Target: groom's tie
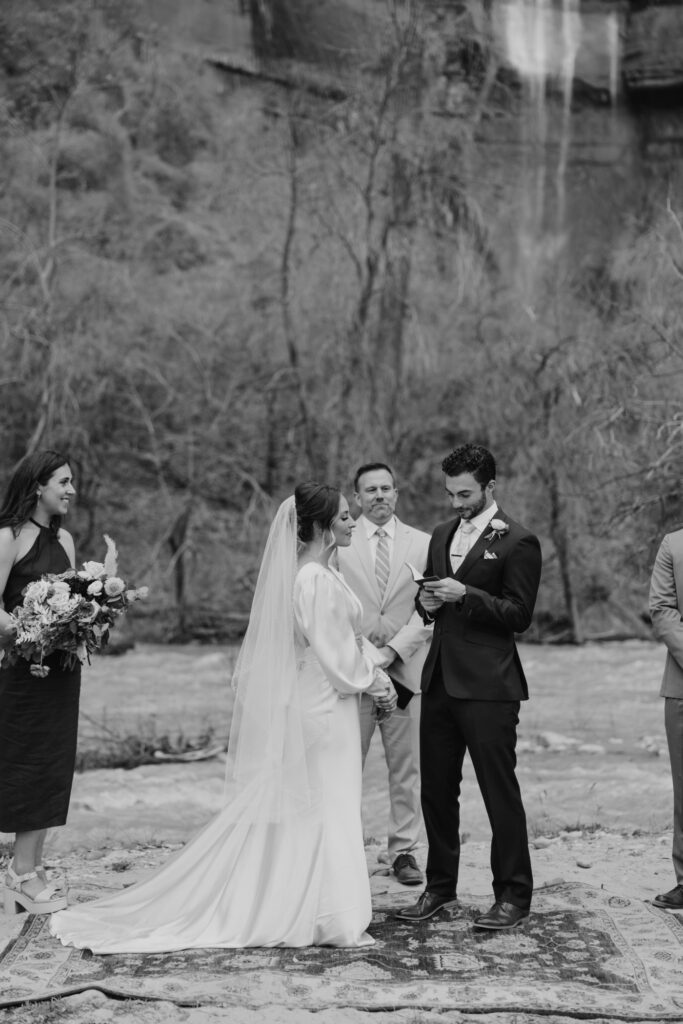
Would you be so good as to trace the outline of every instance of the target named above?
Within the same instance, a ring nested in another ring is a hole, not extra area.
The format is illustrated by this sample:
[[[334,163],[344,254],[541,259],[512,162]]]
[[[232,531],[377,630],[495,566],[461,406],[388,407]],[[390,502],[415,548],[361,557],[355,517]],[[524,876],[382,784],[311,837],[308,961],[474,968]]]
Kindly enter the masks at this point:
[[[386,531],[381,528],[376,529],[377,545],[375,561],[375,572],[381,594],[385,592],[390,572],[390,567],[389,548]]]
[[[460,567],[464,558],[470,550],[477,528],[474,524],[466,520],[461,520],[453,540],[450,553],[452,567],[454,572]]]

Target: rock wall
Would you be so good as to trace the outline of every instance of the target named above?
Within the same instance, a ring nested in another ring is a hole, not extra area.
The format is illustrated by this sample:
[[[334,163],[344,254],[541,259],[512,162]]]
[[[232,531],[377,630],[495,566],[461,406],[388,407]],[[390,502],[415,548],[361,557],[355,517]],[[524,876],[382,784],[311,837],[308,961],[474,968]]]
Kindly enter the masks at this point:
[[[513,102],[487,113],[479,126],[474,187],[503,238],[515,238],[521,248],[510,252],[511,262],[543,264],[549,250],[565,247],[574,262],[596,267],[623,230],[628,213],[645,203],[649,191],[678,177],[683,153],[683,4],[664,0],[584,0],[575,4],[548,1],[544,14],[547,36],[542,88],[515,52],[510,37],[511,18],[524,18],[543,7],[520,0],[424,0],[429,16],[442,33],[444,53],[454,58],[446,62],[440,99],[446,133],[450,116],[457,118],[462,75],[459,31],[464,15],[488,37],[492,27],[501,78]],[[341,79],[356,66],[371,68],[388,30],[385,0],[180,0],[143,0],[150,20],[174,35],[182,45],[202,50],[208,58],[228,54],[252,65],[313,66]],[[573,31],[576,45],[571,68],[571,99],[568,103],[564,48]],[[532,36],[527,26],[517,43]],[[538,204],[539,180],[542,184],[542,201]]]

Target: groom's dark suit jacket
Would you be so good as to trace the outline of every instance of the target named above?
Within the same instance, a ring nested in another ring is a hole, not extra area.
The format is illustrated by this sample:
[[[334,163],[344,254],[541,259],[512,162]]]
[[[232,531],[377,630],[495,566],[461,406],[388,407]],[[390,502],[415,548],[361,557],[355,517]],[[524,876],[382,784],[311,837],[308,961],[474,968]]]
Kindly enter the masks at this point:
[[[431,538],[425,575],[454,578],[466,585],[466,595],[461,603],[446,602],[435,614],[433,638],[422,673],[422,691],[429,690],[434,672],[440,666],[446,692],[453,697],[473,700],[516,701],[528,699],[528,688],[515,643],[515,634],[524,632],[530,625],[540,581],[542,557],[538,538],[498,509],[493,518],[509,524],[509,532],[493,536],[490,525],[484,529],[456,572],[452,571],[449,552],[452,539],[460,520],[456,518],[437,526]]]

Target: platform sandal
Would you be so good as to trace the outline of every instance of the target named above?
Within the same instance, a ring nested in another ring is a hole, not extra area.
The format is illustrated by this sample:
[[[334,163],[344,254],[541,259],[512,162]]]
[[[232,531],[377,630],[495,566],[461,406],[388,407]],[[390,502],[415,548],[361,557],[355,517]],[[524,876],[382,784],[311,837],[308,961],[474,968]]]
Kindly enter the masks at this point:
[[[23,892],[21,886],[26,882],[38,876],[35,870],[18,876],[12,866],[8,865],[5,881],[4,896],[5,913],[14,914],[24,911],[36,915],[53,913],[67,908],[67,897],[55,883],[50,882],[33,898]]]
[[[66,892],[66,883],[64,879],[60,880],[50,877],[47,870],[43,864],[36,865],[34,869],[39,879],[46,884],[51,883],[54,885],[57,892]]]

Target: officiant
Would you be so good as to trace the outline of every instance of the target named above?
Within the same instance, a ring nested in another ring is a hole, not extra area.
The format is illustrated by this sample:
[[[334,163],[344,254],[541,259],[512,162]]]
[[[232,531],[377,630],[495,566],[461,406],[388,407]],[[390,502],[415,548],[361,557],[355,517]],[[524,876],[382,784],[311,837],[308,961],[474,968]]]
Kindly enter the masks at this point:
[[[429,535],[401,521],[395,513],[399,495],[393,470],[383,462],[371,462],[358,467],[354,477],[354,499],[360,512],[350,546],[338,550],[339,565],[345,579],[363,605],[363,634],[380,649],[383,658],[382,665],[390,676],[398,697],[398,707],[390,718],[379,721],[370,698],[362,694],[360,707],[362,756],[365,761],[375,729],[379,728],[388,770],[389,798],[388,858],[394,875],[403,885],[420,885],[424,880],[415,857],[422,826],[420,802],[419,753],[420,678],[432,631],[416,612],[414,602],[417,590],[406,562],[411,561],[421,570],[426,562]]]

